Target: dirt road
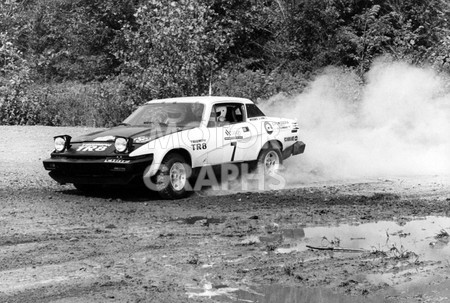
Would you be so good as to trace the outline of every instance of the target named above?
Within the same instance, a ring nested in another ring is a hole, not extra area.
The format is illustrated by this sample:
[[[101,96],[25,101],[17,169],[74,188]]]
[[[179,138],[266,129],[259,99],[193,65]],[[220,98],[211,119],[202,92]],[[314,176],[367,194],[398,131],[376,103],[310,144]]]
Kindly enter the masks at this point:
[[[80,128],[19,127],[0,127],[2,142],[0,149],[0,302],[403,302],[433,302],[450,301],[450,248],[448,244],[450,229],[450,178],[446,176],[384,177],[379,179],[349,180],[337,182],[305,183],[300,187],[268,192],[200,192],[186,199],[174,201],[162,201],[143,190],[131,192],[112,188],[88,197],[69,186],[56,185],[47,175],[41,164],[52,148],[52,136],[65,133],[78,134],[88,131]]]

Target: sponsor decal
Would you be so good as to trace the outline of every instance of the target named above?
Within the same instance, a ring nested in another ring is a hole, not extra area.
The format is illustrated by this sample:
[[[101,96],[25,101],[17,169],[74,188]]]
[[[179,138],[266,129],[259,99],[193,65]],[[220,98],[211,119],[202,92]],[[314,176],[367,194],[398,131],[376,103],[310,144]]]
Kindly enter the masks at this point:
[[[264,122],[264,127],[266,131],[269,135],[273,133],[273,128],[272,124],[268,122]]]
[[[206,139],[200,139],[198,140],[191,140],[191,144],[195,144],[199,143],[206,142]]]
[[[235,135],[237,136],[225,137],[224,140],[236,140],[243,139],[243,136],[239,135]]]
[[[113,141],[115,140],[115,136],[105,136],[103,137],[98,137],[93,140],[94,141]]]
[[[235,130],[234,133],[227,129],[225,129],[225,135],[224,140],[234,140],[243,139],[243,137],[240,132],[239,130]]]
[[[139,136],[141,137],[134,138],[133,141],[135,143],[146,143],[150,141],[151,141],[151,137],[149,136]]]
[[[77,147],[79,148],[75,151],[82,152],[100,152],[105,151],[108,147],[112,145],[113,144],[101,143],[85,143],[81,145],[83,146]]]
[[[293,141],[298,141],[298,136],[289,136],[291,137],[286,137],[284,138],[284,142]]]
[[[191,146],[194,151],[197,150],[202,150],[207,149],[207,146],[206,139],[200,139],[198,140],[191,140]]]
[[[130,160],[116,159],[107,159],[103,162],[108,163],[124,163],[122,164],[130,163]]]
[[[195,143],[197,144],[193,144],[191,145],[193,150],[195,151],[196,150],[203,150],[207,149],[207,144],[205,143]]]
[[[285,129],[290,127],[289,126],[290,122],[288,121],[279,121],[281,122],[277,122],[277,123],[281,129]]]

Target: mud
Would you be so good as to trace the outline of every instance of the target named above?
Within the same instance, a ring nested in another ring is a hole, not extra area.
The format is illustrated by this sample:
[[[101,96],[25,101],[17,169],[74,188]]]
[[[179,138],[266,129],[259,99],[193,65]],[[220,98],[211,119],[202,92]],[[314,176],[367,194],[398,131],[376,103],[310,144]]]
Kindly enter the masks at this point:
[[[50,152],[53,136],[65,133],[80,134],[88,130],[79,128],[14,127],[0,127],[3,142],[0,146],[0,302],[440,302],[450,300],[450,250],[446,233],[450,233],[450,176],[385,176],[378,178],[339,180],[309,183],[304,179],[298,182],[288,182],[289,189],[263,192],[216,192],[209,190],[197,193],[186,199],[174,201],[161,201],[154,195],[143,190],[107,189],[94,195],[85,195],[70,185],[61,186],[54,183],[43,170],[41,162]]]

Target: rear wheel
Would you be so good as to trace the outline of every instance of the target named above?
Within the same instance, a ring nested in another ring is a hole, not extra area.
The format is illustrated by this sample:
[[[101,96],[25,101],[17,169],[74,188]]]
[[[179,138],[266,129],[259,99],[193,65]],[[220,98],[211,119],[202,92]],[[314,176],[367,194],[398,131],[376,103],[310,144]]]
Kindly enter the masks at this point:
[[[257,162],[257,168],[259,173],[266,175],[271,175],[275,174],[279,170],[282,163],[282,157],[280,149],[276,146],[270,146],[267,148],[262,149],[258,157]]]
[[[190,185],[189,180],[191,176],[192,170],[190,166],[182,156],[176,153],[174,153],[166,156],[162,162],[159,170],[154,177],[155,189],[163,199],[177,199],[185,197],[189,194]]]

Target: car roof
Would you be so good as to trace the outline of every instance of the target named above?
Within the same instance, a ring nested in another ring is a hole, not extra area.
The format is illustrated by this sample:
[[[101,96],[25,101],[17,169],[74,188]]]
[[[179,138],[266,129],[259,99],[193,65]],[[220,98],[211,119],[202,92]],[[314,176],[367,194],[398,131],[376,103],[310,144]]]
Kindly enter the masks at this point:
[[[194,96],[190,97],[179,97],[175,98],[157,99],[152,100],[146,103],[146,104],[157,103],[193,103],[197,102],[205,104],[213,104],[219,102],[229,102],[250,103],[254,103],[250,100],[245,98],[232,97],[220,96]]]

